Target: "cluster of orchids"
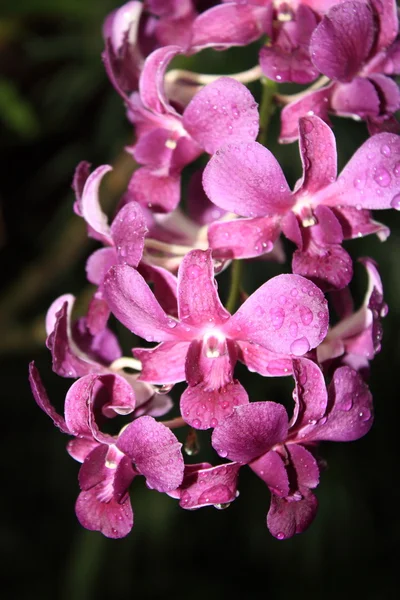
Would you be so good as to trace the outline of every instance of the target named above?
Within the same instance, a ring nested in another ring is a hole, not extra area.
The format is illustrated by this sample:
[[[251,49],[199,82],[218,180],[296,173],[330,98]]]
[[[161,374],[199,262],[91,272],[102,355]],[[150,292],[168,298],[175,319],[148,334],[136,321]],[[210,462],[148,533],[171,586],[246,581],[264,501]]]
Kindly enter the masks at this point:
[[[367,434],[373,422],[373,403],[367,383],[370,362],[381,348],[381,319],[387,312],[378,266],[371,257],[362,259],[369,283],[362,306],[355,306],[349,287],[353,274],[353,261],[341,242],[375,233],[384,242],[390,231],[372,218],[372,209],[400,209],[400,135],[395,113],[400,107],[400,93],[393,76],[400,72],[397,6],[395,0],[221,0],[132,0],[109,15],[104,24],[104,65],[110,80],[123,101],[136,138],[128,150],[137,166],[111,220],[100,207],[99,188],[110,167],[79,163],[74,176],[75,214],[86,222],[88,235],[101,245],[86,261],[87,280],[95,287],[85,317],[72,318],[75,297],[67,293],[54,301],[46,316],[47,343],[55,374],[74,380],[66,395],[63,416],[53,407],[34,363],[30,364],[30,383],[35,400],[61,431],[71,437],[66,449],[81,464],[76,514],[82,526],[116,539],[127,535],[134,524],[129,489],[135,477],[144,477],[148,488],[172,496],[183,509],[225,508],[238,497],[239,471],[248,467],[266,484],[271,496],[266,526],[277,540],[305,531],[317,513],[316,489],[324,463],[319,454],[320,441],[353,441]],[[298,141],[303,173],[292,191],[274,155],[261,143],[264,124],[247,84],[261,79],[264,90],[276,87],[270,101],[282,107],[280,143]],[[220,51],[260,40],[259,63],[247,71],[222,77],[170,68],[174,57],[192,55],[208,47]],[[336,145],[329,114],[365,121],[370,135],[337,176]],[[265,378],[286,377],[293,379],[293,393],[286,407],[270,399],[250,397],[234,371],[238,362]],[[249,296],[241,287],[240,266],[256,260],[261,271],[268,260],[283,264],[292,247],[291,272],[271,278]],[[112,326],[116,320],[144,341],[124,357]],[[230,268],[232,284],[225,307],[219,296],[215,276]],[[198,461],[199,437],[206,439],[215,464]],[[300,92],[290,96],[278,93],[280,82],[301,83]],[[201,156],[201,169],[188,168],[189,182],[181,182],[181,173]],[[187,384],[176,402],[168,394],[178,382]],[[110,419],[123,423],[117,434],[110,434]],[[208,439],[200,430],[210,430]]]

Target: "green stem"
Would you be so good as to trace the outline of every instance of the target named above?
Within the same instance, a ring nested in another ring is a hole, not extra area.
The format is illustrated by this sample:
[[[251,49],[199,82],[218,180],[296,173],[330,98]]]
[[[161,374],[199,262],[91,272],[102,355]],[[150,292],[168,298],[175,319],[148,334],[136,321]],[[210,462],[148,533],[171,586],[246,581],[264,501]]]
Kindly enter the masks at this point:
[[[261,78],[262,89],[262,93],[260,107],[260,131],[258,137],[258,142],[265,146],[267,141],[270,120],[276,108],[274,97],[277,92],[277,83],[264,77]]]
[[[241,285],[241,277],[242,273],[243,261],[241,260],[234,260],[232,264],[231,271],[231,285],[228,298],[226,305],[227,310],[232,314],[235,310],[237,306],[240,293]]]

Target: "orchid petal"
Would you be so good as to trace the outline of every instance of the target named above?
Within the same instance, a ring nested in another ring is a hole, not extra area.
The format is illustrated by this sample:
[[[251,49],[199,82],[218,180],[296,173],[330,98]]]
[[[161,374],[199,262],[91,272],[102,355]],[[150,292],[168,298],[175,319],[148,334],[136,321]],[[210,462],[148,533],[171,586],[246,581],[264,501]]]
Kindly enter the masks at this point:
[[[240,349],[239,360],[245,364],[250,372],[256,372],[263,376],[275,377],[286,376],[290,375],[292,372],[292,357],[279,354],[270,351],[257,344],[243,341],[236,342]]]
[[[59,428],[62,433],[71,434],[71,432],[62,416],[58,414],[56,410],[51,403],[43,384],[39,373],[33,361],[29,365],[29,381],[33,396],[38,406],[52,419],[54,424]]]
[[[139,91],[141,99],[145,107],[156,113],[176,113],[170,105],[164,91],[164,75],[167,67],[171,60],[183,50],[178,46],[165,46],[152,52],[145,61],[139,82]]]
[[[337,155],[335,138],[331,129],[323,120],[316,116],[308,116],[300,119],[299,124],[299,131],[300,137],[299,142],[304,174],[301,187],[297,193],[300,196],[303,192],[311,195],[335,181],[337,170]],[[320,160],[323,155],[324,161]]]
[[[241,216],[256,217],[262,217],[282,214],[292,206],[293,202],[287,182],[279,164],[269,150],[256,142],[229,144],[217,151],[206,166],[203,177],[203,183],[204,189],[210,200],[218,206]]]
[[[274,243],[278,237],[280,232],[279,219],[272,217],[263,217],[259,218],[249,219],[242,218],[229,221],[220,221],[210,224],[208,228],[208,235],[209,245],[212,249],[214,257],[231,258],[250,258],[270,252],[273,248]]]
[[[214,82],[206,86],[197,93],[186,108],[183,117],[183,124],[186,130],[208,154],[212,154],[219,148],[229,142],[237,142],[254,141],[257,137],[259,126],[259,118],[257,110],[257,105],[251,93],[245,86],[234,79],[227,77],[221,77]]]
[[[99,196],[99,189],[103,176],[112,170],[112,166],[107,165],[96,168],[85,182],[81,197],[78,201],[80,213],[85,220],[89,227],[89,234],[96,239],[108,245],[113,244],[107,217],[100,207]]]
[[[308,280],[297,275],[280,275],[268,281],[251,295],[231,318],[225,327],[229,332],[230,337],[234,339],[251,341],[260,345],[271,351],[283,354],[302,355],[318,345],[325,337],[328,325],[328,314],[327,303],[321,290],[314,284]],[[296,332],[294,328],[291,323],[296,323]]]
[[[319,246],[313,243],[306,251],[295,251],[292,261],[292,272],[306,277],[315,283],[324,291],[341,289],[349,284],[352,278],[353,272],[352,260],[350,256],[344,248],[337,244],[332,244],[325,246]]]
[[[145,237],[148,231],[144,214],[140,206],[134,202],[128,202],[118,213],[114,219],[111,226],[111,233],[117,252],[120,262],[136,267],[142,258]]]
[[[86,271],[87,277],[90,283],[100,286],[103,282],[104,276],[111,267],[118,263],[118,258],[116,250],[114,247],[109,247],[105,248],[101,248],[92,253],[89,257],[86,264]]]
[[[185,509],[192,510],[196,509],[209,505],[214,505],[218,508],[230,503],[237,498],[237,481],[240,465],[236,463],[228,463],[230,464],[219,465],[214,467],[193,469],[185,475],[182,485],[179,489],[180,506]]]
[[[112,312],[127,328],[148,341],[178,341],[181,335],[185,336],[185,331],[182,325],[167,315],[163,310],[142,276],[134,269],[126,265],[120,265],[111,268],[106,277],[104,283],[105,296]]]
[[[215,326],[220,324],[229,319],[230,315],[223,306],[219,298],[214,277],[214,271],[211,250],[204,251],[200,250],[192,250],[185,257],[180,266],[178,274],[178,310],[180,319],[187,324],[197,326],[205,326],[211,323]]]
[[[380,109],[380,99],[378,94],[376,88],[370,80],[362,77],[355,77],[352,81],[346,84],[339,84],[334,87],[331,98],[331,106],[333,111],[340,115],[357,115],[364,119],[369,116],[375,116],[379,115]]]
[[[140,380],[150,383],[163,385],[166,384],[174,384],[181,381],[185,381],[185,362],[189,346],[189,342],[184,342],[175,341],[171,342],[165,342],[152,349],[145,349],[135,348],[133,351],[134,356],[140,360],[142,364],[142,370],[140,374]]]
[[[280,143],[290,143],[295,141],[299,135],[299,118],[314,115],[322,118],[329,126],[330,122],[328,115],[328,111],[330,107],[329,102],[335,83],[330,85],[322,89],[305,93],[299,100],[291,102],[282,109],[281,116],[281,127],[279,139]]]
[[[267,517],[267,525],[269,530],[273,536],[280,540],[289,538],[297,533],[301,533],[307,529],[315,518],[318,506],[317,498],[307,489],[301,491],[303,497],[297,501],[292,501],[272,495],[271,500],[271,505]]]
[[[157,491],[164,492],[176,489],[182,483],[184,468],[184,463],[181,451],[181,445],[172,431],[149,416],[143,416],[128,425],[120,435],[117,442],[117,447],[133,461],[140,473],[144,475],[149,486]]]
[[[317,487],[319,483],[319,468],[316,460],[309,450],[298,444],[288,444],[286,447],[290,456],[291,462],[295,470],[298,489],[307,488],[311,489]]]
[[[232,413],[236,406],[249,403],[247,392],[238,381],[234,380],[220,389],[214,390],[207,389],[207,386],[203,382],[195,386],[189,386],[183,393],[180,400],[180,407],[181,413],[185,421],[194,428],[202,430],[216,427],[226,419]]]
[[[287,436],[288,426],[288,419],[286,411],[283,406],[272,402],[252,402],[252,403],[237,407],[232,414],[223,421],[221,425],[217,426],[212,435],[212,445],[219,455],[243,463],[248,463],[266,453],[276,444],[283,442]]]
[[[296,384],[296,390],[294,394],[296,405],[293,418],[290,426],[300,427],[304,424],[314,423],[323,417],[326,411],[328,400],[328,395],[324,378],[320,368],[315,362],[303,357],[293,360],[293,372]]]
[[[334,6],[324,17],[311,36],[310,49],[313,62],[320,72],[332,79],[343,81],[350,81],[360,68],[370,53],[374,40],[375,31],[373,14],[369,6],[363,3],[350,1]]]
[[[278,453],[272,450],[252,461],[249,465],[252,470],[267,484],[272,493],[283,498],[289,494],[289,480],[286,468],[282,458]]]
[[[136,201],[144,207],[152,208],[156,212],[170,212],[176,208],[180,200],[180,176],[170,175],[164,172],[160,173],[147,167],[142,167],[135,171],[130,181],[128,190],[131,199]]]

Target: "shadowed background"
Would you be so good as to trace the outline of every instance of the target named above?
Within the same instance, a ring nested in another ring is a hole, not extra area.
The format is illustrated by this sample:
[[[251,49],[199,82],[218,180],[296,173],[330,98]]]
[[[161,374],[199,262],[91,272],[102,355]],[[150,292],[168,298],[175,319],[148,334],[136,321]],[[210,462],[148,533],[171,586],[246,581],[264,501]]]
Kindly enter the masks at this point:
[[[379,262],[390,311],[384,322],[383,350],[372,363],[371,384],[376,410],[375,426],[365,439],[350,444],[323,444],[321,453],[328,463],[317,492],[321,510],[308,532],[282,543],[271,537],[264,523],[270,496],[264,484],[248,470],[242,468],[239,497],[227,510],[218,511],[211,507],[192,512],[181,510],[174,499],[146,489],[142,481],[135,480],[131,496],[136,519],[132,534],[122,541],[109,540],[80,528],[74,514],[79,465],[64,452],[67,440],[35,405],[27,381],[28,362],[35,358],[54,404],[61,410],[65,393],[71,383],[52,374],[50,356],[44,345],[44,314],[53,299],[66,291],[78,296],[78,312],[84,313],[91,290],[85,281],[84,260],[96,245],[87,238],[83,221],[72,213],[73,196],[70,185],[74,169],[79,160],[88,160],[95,165],[110,163],[116,167],[103,186],[103,203],[111,213],[135,165],[122,148],[134,140],[121,101],[107,79],[100,59],[102,19],[119,3],[112,0],[3,0],[0,15],[0,121],[1,125],[0,234],[2,277],[0,300],[0,352],[3,425],[1,438],[2,478],[0,543],[7,598],[54,599],[158,598],[167,593],[182,598],[258,597],[260,588],[268,599],[295,597],[388,599],[395,596],[399,527],[396,477],[398,472],[396,371],[400,366],[400,281],[397,262],[400,255],[400,215],[393,211],[376,214],[393,232],[384,245],[375,236],[346,244],[353,257],[369,255]],[[230,74],[255,65],[258,45],[245,49],[234,49],[221,53],[207,51],[180,64],[198,71]],[[253,399],[281,401],[290,407],[291,381],[266,379],[238,370]],[[365,124],[344,120],[334,120],[341,167],[367,136]],[[279,121],[275,113],[267,145],[278,158],[292,186],[301,173],[297,145],[277,146]],[[244,287],[249,293],[270,277],[291,267],[250,260],[245,267]],[[357,266],[353,290],[361,303],[367,280],[361,266]],[[127,352],[134,340],[119,328]],[[229,284],[229,272],[220,275],[220,290]],[[197,460],[215,460],[216,456],[204,451]],[[259,95],[257,84],[251,90]]]

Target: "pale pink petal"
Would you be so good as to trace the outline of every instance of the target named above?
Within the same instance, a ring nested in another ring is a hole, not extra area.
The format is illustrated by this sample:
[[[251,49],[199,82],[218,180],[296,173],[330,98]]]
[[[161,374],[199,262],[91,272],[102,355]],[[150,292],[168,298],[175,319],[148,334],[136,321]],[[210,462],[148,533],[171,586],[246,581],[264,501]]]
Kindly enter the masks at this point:
[[[152,349],[145,349],[135,348],[133,351],[134,356],[142,362],[142,370],[140,374],[140,380],[153,384],[163,385],[185,381],[185,362],[189,346],[189,342],[184,342],[175,341],[171,342],[165,342]]]
[[[89,227],[89,235],[99,240],[108,245],[112,245],[112,240],[108,223],[108,218],[101,208],[99,198],[99,190],[101,182],[105,174],[111,171],[112,167],[108,165],[104,165],[95,169],[85,182],[81,197],[78,201],[79,207],[79,212],[85,220]]]
[[[183,115],[183,125],[188,132],[208,154],[212,154],[219,148],[229,142],[237,142],[254,141],[257,137],[259,126],[259,118],[256,103],[251,93],[244,85],[229,77],[222,77],[206,86],[197,93],[186,108]]]
[[[284,407],[273,402],[252,402],[252,403],[237,407],[232,414],[223,421],[221,425],[215,428],[212,437],[212,445],[220,456],[243,463],[248,463],[266,453],[276,444],[283,442],[287,436],[288,426],[288,417]]]
[[[236,463],[231,463],[212,467],[192,469],[185,474],[183,482],[178,491],[179,492],[180,506],[185,509],[192,510],[200,508],[204,506],[213,505],[217,508],[224,508],[232,502],[238,496],[237,489],[237,481],[240,465]]]
[[[241,216],[256,217],[272,216],[285,213],[292,206],[293,202],[287,182],[279,164],[269,150],[256,142],[229,144],[217,151],[206,166],[203,177],[204,190],[212,202],[218,206]]]
[[[145,476],[149,486],[157,491],[164,492],[176,489],[182,483],[184,468],[184,463],[181,451],[182,444],[179,443],[172,431],[149,416],[143,416],[131,423],[119,436],[117,446],[123,453],[129,456],[141,474]]]
[[[375,29],[373,13],[368,5],[360,2],[348,1],[333,7],[317,27],[311,37],[310,50],[313,62],[320,72],[332,79],[343,81],[350,81],[361,67],[368,56],[374,41]]]
[[[118,258],[116,250],[114,247],[108,247],[106,248],[101,248],[92,253],[89,257],[86,264],[86,272],[89,282],[95,285],[101,285],[105,275],[111,267],[118,263]]]
[[[272,352],[301,356],[319,344],[324,338],[327,332],[329,315],[326,301],[322,292],[317,286],[308,280],[298,275],[280,275],[268,281],[251,295],[231,318],[225,327],[232,339],[247,340],[259,344]],[[296,324],[297,328],[295,336],[292,323]]]
[[[223,306],[219,298],[216,285],[214,278],[214,270],[211,250],[204,251],[200,250],[193,250],[186,255],[181,264],[178,273],[178,308],[180,320],[189,325],[200,326],[212,325],[217,326],[229,319],[230,315]]]
[[[242,405],[248,403],[248,396],[242,385],[238,381],[234,380],[219,390],[209,390],[203,382],[195,386],[189,386],[183,393],[180,400],[180,408],[182,416],[187,423],[196,429],[207,429],[212,427],[216,427],[226,419],[233,411],[236,406]]]
[[[186,332],[181,324],[165,313],[142,276],[134,269],[126,265],[119,265],[109,270],[104,282],[105,296],[111,310],[120,321],[130,330],[148,341],[178,341],[182,335],[184,340]]]
[[[164,75],[169,62],[178,54],[183,50],[178,46],[166,46],[156,50],[149,55],[144,64],[139,83],[139,91],[141,99],[145,107],[156,113],[175,113],[174,109],[170,105],[164,91]]]

